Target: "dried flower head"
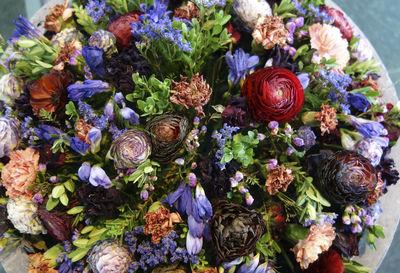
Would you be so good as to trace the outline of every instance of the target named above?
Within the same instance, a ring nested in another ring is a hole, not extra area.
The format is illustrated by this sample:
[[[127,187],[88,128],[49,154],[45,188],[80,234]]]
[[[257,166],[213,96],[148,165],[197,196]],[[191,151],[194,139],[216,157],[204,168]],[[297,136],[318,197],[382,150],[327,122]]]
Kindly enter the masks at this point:
[[[73,8],[68,8],[69,2],[70,1],[66,0],[64,5],[60,4],[58,4],[50,8],[50,12],[47,16],[46,15],[44,28],[50,31],[56,32],[57,33],[61,30],[62,26],[62,21],[67,21],[73,14]]]
[[[189,1],[188,1],[187,5],[182,6],[175,9],[174,13],[174,17],[181,18],[185,19],[190,20],[193,18],[195,18],[198,20],[200,20],[199,13],[200,15],[199,9],[193,2]]]
[[[55,273],[59,272],[55,269],[49,266],[50,260],[46,259],[43,255],[42,253],[38,253],[29,255],[28,254],[28,258],[30,262],[30,267],[29,265],[28,273]]]
[[[169,100],[173,103],[184,106],[188,110],[189,106],[194,107],[197,112],[197,115],[201,118],[205,117],[202,107],[209,102],[210,96],[212,92],[212,88],[207,84],[203,77],[196,73],[191,80],[189,84],[187,81],[187,77],[181,76],[181,81],[177,82],[173,81],[174,89],[170,91],[172,94]]]
[[[328,105],[322,104],[321,107],[321,112],[317,112],[315,115],[315,119],[321,121],[320,129],[321,133],[322,137],[325,133],[331,134],[329,133],[333,132],[338,124],[338,121],[336,117],[336,109]]]
[[[61,50],[56,60],[55,61],[55,65],[54,69],[59,70],[63,70],[66,63],[67,65],[68,63],[72,65],[76,63],[76,61],[75,57],[80,54],[81,54],[82,46],[81,42],[78,41],[80,40],[75,39],[71,42],[66,44],[60,44]]]
[[[270,195],[274,195],[275,194],[279,191],[281,191],[285,192],[287,189],[289,185],[294,179],[294,175],[292,174],[292,170],[291,168],[281,165],[271,170],[270,171],[267,177],[266,184],[265,184],[268,191]]]
[[[318,259],[318,255],[325,251],[329,249],[332,243],[336,236],[335,229],[331,223],[326,222],[319,226],[315,224],[311,226],[309,231],[305,238],[297,243],[292,250],[294,252],[297,262],[299,262],[302,269],[307,269],[310,263],[314,262]]]
[[[161,239],[165,236],[171,231],[173,230],[173,223],[181,223],[182,221],[181,217],[180,217],[179,213],[172,213],[166,208],[161,205],[158,209],[150,212],[147,212],[144,216],[144,220],[146,221],[146,225],[144,227],[144,234],[152,234],[152,243],[156,244],[160,243]]]
[[[382,93],[377,82],[372,75],[368,75],[368,77],[361,82],[361,85],[364,87],[371,87],[371,91],[377,91]]]
[[[32,198],[35,192],[29,188],[35,182],[38,169],[39,159],[39,152],[31,148],[26,148],[28,149],[14,151],[10,153],[10,160],[8,164],[4,166],[2,170],[1,177],[3,185],[7,190],[6,194],[11,198],[23,197],[28,200]]]
[[[252,34],[253,37],[258,44],[261,43],[266,50],[272,49],[276,44],[281,45],[285,45],[288,33],[288,32],[285,28],[284,22],[282,17],[276,16],[268,16],[266,17],[260,17],[257,22],[256,26]]]
[[[89,144],[90,144],[90,142],[88,138],[89,132],[94,127],[90,125],[81,118],[79,119],[78,120],[76,126],[75,124],[76,137]]]
[[[214,268],[205,268],[192,271],[195,273],[218,273],[218,271],[216,267],[212,267]]]
[[[371,194],[370,194],[366,200],[369,206],[370,206],[376,203],[381,196],[382,196],[386,186],[385,182],[382,180],[381,175],[383,174],[379,173],[378,174],[378,179],[374,192]]]

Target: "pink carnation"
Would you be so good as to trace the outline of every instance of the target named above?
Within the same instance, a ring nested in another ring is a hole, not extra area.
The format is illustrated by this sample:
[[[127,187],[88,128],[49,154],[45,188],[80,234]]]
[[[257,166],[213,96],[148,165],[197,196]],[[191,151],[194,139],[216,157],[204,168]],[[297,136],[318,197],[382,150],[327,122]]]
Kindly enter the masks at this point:
[[[309,32],[311,40],[311,47],[317,50],[314,54],[313,60],[319,60],[323,58],[330,59],[335,58],[338,65],[340,69],[344,68],[350,59],[350,54],[348,50],[348,41],[342,37],[340,30],[336,27],[329,25],[317,23],[309,27]]]

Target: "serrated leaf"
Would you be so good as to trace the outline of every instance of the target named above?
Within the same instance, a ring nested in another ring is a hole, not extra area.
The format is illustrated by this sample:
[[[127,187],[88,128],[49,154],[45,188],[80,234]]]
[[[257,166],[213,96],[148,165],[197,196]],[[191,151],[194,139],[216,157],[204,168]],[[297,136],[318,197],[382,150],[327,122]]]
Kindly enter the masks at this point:
[[[66,193],[64,193],[64,194],[59,197],[61,198],[59,198],[61,203],[65,206],[67,206],[69,202],[69,199]]]
[[[67,211],[67,215],[68,214],[72,215],[77,214],[82,212],[84,208],[84,206],[76,206]]]
[[[47,202],[46,206],[46,210],[50,211],[56,207],[59,203],[59,199],[56,199],[52,197],[51,196]]]
[[[54,187],[52,191],[52,194],[53,198],[60,198],[65,192],[65,190],[64,185],[59,185],[55,187]]]

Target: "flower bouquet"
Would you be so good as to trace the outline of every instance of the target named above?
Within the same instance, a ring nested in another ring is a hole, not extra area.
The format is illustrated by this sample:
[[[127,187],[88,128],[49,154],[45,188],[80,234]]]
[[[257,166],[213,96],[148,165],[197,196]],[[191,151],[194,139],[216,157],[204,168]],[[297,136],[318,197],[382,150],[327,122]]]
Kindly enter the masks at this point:
[[[44,22],[44,33],[22,16],[15,22],[16,28],[2,57],[0,88],[0,158],[1,166],[0,231],[2,252],[21,244],[29,254],[29,272],[242,272],[255,273],[278,272],[368,272],[368,268],[354,261],[360,239],[364,234],[371,248],[375,248],[375,239],[384,237],[383,228],[376,223],[381,211],[379,199],[399,178],[389,151],[400,135],[399,106],[383,102],[381,90],[377,83],[379,67],[367,42],[353,33],[353,28],[339,10],[326,6],[323,0],[189,0],[91,0],[67,2],[52,7]]]

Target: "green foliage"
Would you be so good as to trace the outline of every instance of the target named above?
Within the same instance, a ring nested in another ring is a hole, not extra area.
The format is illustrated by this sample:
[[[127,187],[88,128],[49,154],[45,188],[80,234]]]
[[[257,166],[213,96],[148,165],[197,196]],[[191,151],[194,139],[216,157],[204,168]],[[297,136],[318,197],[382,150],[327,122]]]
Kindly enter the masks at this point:
[[[382,226],[378,225],[375,225],[368,227],[367,241],[369,245],[372,249],[376,250],[375,239],[378,238],[385,238],[385,235],[383,231],[384,228]]]
[[[291,0],[283,0],[279,5],[279,6],[275,3],[273,10],[273,14],[275,14],[283,18],[296,17],[295,13],[294,15],[295,9]]]
[[[61,201],[61,205],[68,206],[69,202],[69,198],[68,197],[67,192],[73,193],[75,189],[75,184],[72,179],[68,179],[65,183],[60,183],[52,189],[51,194],[48,201],[46,205],[46,209],[50,211],[50,210],[54,209]]]
[[[124,14],[134,10],[139,10],[140,8],[140,4],[145,4],[148,6],[152,5],[154,2],[154,0],[109,0],[105,2],[112,7],[113,11],[119,14]]]
[[[357,78],[361,79],[366,75],[372,73],[376,73],[380,71],[379,65],[376,61],[375,59],[371,59],[371,60],[360,62],[358,60],[352,64],[347,66],[344,68],[344,72],[349,75],[352,75]]]
[[[53,137],[57,137],[57,138],[53,143],[53,145],[51,149],[53,153],[55,153],[59,151],[64,152],[64,147],[67,145],[68,141],[65,135],[50,135]]]
[[[147,160],[140,164],[137,168],[135,172],[128,176],[124,176],[124,179],[126,183],[130,182],[137,183],[139,188],[144,187],[142,186],[146,183],[146,179],[149,175],[151,176],[155,176],[157,171],[157,167],[161,166],[156,162],[152,161],[148,158]]]
[[[87,14],[86,10],[85,9],[82,5],[79,5],[73,4],[74,13],[77,18],[77,22],[83,29],[86,32],[90,35],[94,33],[96,31],[101,29],[105,29],[106,23],[110,23],[108,21],[106,22],[101,22],[98,24],[94,24],[93,22],[93,18]]]
[[[71,120],[74,122],[75,126],[77,122],[80,117],[80,115],[78,111],[75,106],[75,105],[71,100],[66,106],[65,111],[66,115],[70,116],[69,119],[70,120]]]
[[[126,99],[131,102],[136,102],[138,109],[142,112],[140,116],[147,116],[147,120],[152,116],[161,114],[165,111],[172,110],[172,104],[169,100],[169,94],[171,83],[171,79],[164,79],[163,82],[159,80],[153,75],[147,80],[145,77],[141,77],[136,73],[132,76],[135,83],[135,89],[133,93],[127,95]]]
[[[60,49],[59,47],[53,47],[48,40],[40,40],[36,38],[32,39],[28,39],[22,36],[19,41],[15,43],[14,50],[18,52],[18,51],[22,50],[21,55],[17,62],[15,66],[15,72],[17,77],[27,78],[32,81],[37,79],[48,72],[53,68],[54,61],[58,56]]]
[[[93,244],[94,244],[98,241],[106,238],[106,234],[107,228],[98,227],[94,227],[90,229],[90,233],[81,233],[80,237],[72,243],[74,244],[73,245],[77,247],[77,248],[67,256],[74,262],[78,261],[86,256],[88,252],[91,248]]]
[[[367,267],[363,266],[355,261],[351,260],[349,260],[345,259],[344,262],[345,267],[344,272],[347,273],[366,273],[370,272],[371,269]]]
[[[268,230],[257,242],[256,245],[256,250],[261,253],[266,257],[273,258],[276,256],[276,253],[281,253],[281,249],[277,242],[272,238],[271,234]]]
[[[258,135],[257,129],[253,131],[249,131],[247,135],[242,135],[241,133],[234,135],[232,140],[228,140],[225,144],[224,151],[224,155],[221,160],[221,165],[230,162],[233,158],[239,162],[246,168],[250,165],[254,163],[254,158],[253,160],[254,152],[253,147],[254,149],[258,145],[259,141],[257,138],[257,133]]]

